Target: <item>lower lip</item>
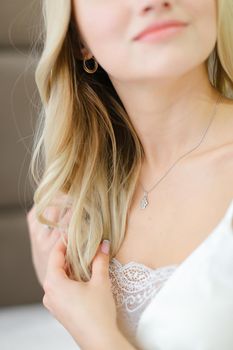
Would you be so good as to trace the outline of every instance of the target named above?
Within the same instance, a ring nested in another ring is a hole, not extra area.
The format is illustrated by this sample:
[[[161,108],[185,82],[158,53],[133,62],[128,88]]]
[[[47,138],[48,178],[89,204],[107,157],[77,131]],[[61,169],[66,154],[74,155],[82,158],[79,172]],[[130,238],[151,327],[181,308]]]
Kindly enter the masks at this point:
[[[148,42],[165,38],[169,37],[181,31],[185,26],[186,25],[175,25],[171,26],[155,30],[142,36],[142,37],[137,39],[137,41],[139,41]]]

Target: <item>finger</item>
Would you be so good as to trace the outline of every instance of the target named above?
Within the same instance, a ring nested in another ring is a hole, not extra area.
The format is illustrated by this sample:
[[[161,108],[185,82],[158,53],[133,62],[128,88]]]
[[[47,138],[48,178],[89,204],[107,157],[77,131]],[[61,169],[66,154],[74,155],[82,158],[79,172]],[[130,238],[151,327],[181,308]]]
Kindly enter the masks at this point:
[[[43,233],[51,233],[51,231],[48,227],[47,225],[41,223],[38,219],[36,213],[36,209],[35,205],[34,205],[27,215],[27,221],[30,235],[38,234],[42,232]],[[45,218],[49,220],[50,221],[55,221],[56,219],[56,212],[54,216],[54,208],[46,208],[43,214],[44,214]]]
[[[57,207],[53,206],[50,206],[46,208],[44,212],[44,216],[51,224],[53,223],[57,223],[59,220],[59,216],[61,209]]]
[[[72,214],[72,210],[71,209],[67,209],[64,215],[61,219],[60,221],[60,225],[61,229],[63,229],[65,231],[69,230],[68,229],[68,225],[69,225]]]
[[[42,222],[37,221],[33,227],[33,231],[38,233],[38,235],[40,235],[42,239],[48,239],[53,241],[58,239],[57,238],[61,235],[57,228],[52,225],[55,225],[53,224],[58,222],[59,214],[59,209],[56,207],[51,206],[46,208],[43,214],[43,216],[52,224],[50,225],[40,223]]]
[[[47,277],[48,279],[59,278],[68,278],[68,277],[65,271],[66,265],[65,252],[66,254],[66,246],[63,241],[63,240],[62,236],[61,238],[57,240],[52,249],[50,254],[47,269]]]
[[[55,241],[56,243],[58,239],[60,239],[62,234],[61,234],[60,230],[55,228],[56,229],[53,229],[51,233],[48,236],[49,243],[50,245],[54,245]]]
[[[101,283],[105,281],[109,280],[109,255],[110,243],[108,240],[104,240],[100,246],[94,259],[92,263],[92,275],[91,279],[93,283]]]

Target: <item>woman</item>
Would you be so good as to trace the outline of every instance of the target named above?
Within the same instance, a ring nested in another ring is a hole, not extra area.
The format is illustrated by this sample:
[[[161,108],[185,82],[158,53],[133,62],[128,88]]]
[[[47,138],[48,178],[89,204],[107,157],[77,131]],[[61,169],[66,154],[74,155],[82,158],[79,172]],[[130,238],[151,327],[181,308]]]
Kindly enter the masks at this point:
[[[32,161],[32,170],[38,184],[34,197],[35,205],[28,216],[34,263],[40,280],[45,290],[44,304],[68,330],[82,349],[133,349],[139,347],[145,349],[213,349],[219,341],[206,340],[209,329],[189,327],[189,336],[185,338],[179,331],[173,334],[169,322],[169,312],[174,305],[166,297],[170,286],[176,289],[181,272],[187,269],[193,278],[198,267],[202,269],[205,259],[197,259],[201,253],[205,258],[203,247],[210,249],[213,237],[224,237],[224,243],[230,239],[233,188],[232,184],[233,166],[233,55],[232,1],[228,0],[175,0],[168,1],[156,0],[133,1],[95,0],[60,0],[56,2],[45,0],[43,4],[45,19],[44,48],[36,73],[36,80],[43,104],[41,129]],[[181,330],[188,323],[189,308],[179,300],[179,310],[172,316],[173,325],[179,324]],[[111,241],[110,251],[106,256],[98,249],[101,241]],[[37,162],[40,155],[44,161],[44,171],[37,176]],[[165,308],[160,313],[165,325],[153,318],[161,304]],[[233,341],[225,335],[225,350],[233,348]],[[185,305],[186,316],[178,322],[182,308]],[[162,301],[155,309],[151,308],[158,299]],[[223,227],[227,235],[217,235]],[[204,275],[196,283],[203,286]],[[198,294],[197,305],[203,294]],[[57,238],[63,233],[63,241]],[[202,319],[198,313],[197,322]],[[190,342],[198,338],[200,342]]]

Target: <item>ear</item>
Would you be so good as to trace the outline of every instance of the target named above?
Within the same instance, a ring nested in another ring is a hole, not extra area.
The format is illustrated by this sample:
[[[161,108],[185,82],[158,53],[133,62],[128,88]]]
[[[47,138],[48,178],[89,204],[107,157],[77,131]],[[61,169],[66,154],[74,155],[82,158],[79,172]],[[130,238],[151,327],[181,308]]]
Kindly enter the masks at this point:
[[[91,59],[93,57],[92,53],[85,47],[82,45],[83,47],[82,46],[81,51],[83,58],[84,59],[88,60]]]
[[[85,47],[83,43],[79,42],[76,40],[75,44],[73,44],[73,52],[76,59],[81,60],[81,61],[85,59],[88,60],[92,58],[93,56],[93,54]]]

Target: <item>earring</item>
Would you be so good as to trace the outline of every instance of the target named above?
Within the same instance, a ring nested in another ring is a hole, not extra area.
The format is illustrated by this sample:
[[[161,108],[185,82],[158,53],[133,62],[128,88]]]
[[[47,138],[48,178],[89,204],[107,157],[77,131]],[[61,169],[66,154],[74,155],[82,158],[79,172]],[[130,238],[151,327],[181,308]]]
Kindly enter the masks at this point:
[[[96,72],[98,68],[98,64],[96,60],[93,58],[94,62],[94,68],[92,69],[88,68],[86,64],[86,61],[90,61],[86,59],[83,60],[83,67],[86,72],[92,74]]]

